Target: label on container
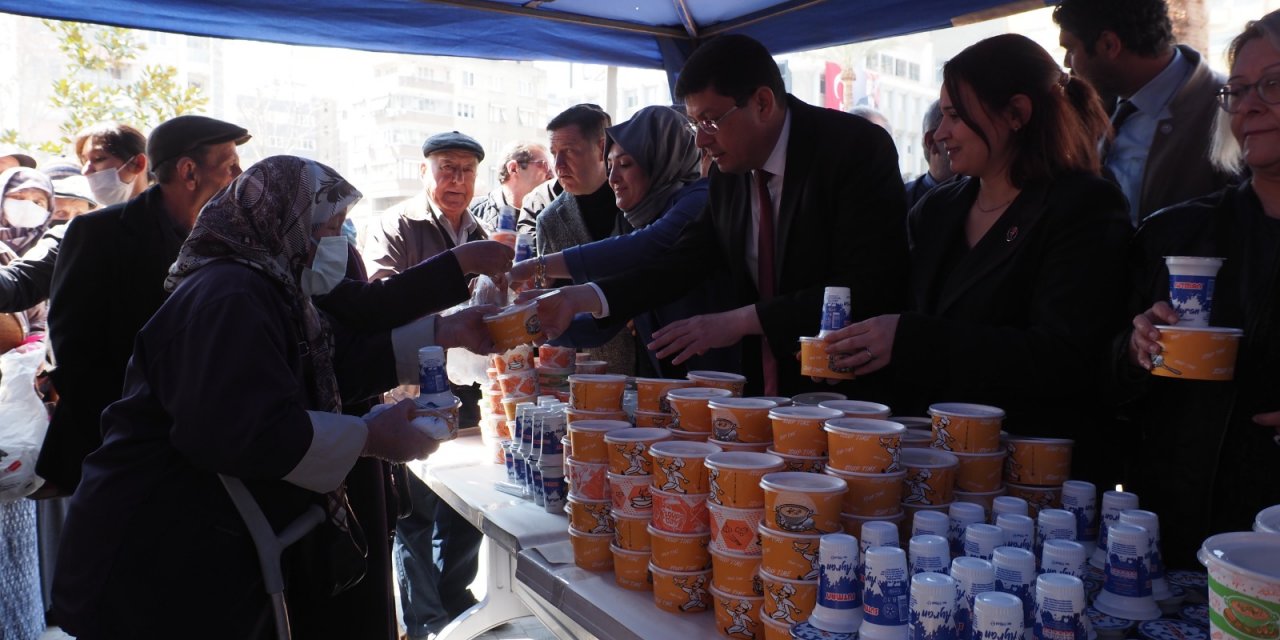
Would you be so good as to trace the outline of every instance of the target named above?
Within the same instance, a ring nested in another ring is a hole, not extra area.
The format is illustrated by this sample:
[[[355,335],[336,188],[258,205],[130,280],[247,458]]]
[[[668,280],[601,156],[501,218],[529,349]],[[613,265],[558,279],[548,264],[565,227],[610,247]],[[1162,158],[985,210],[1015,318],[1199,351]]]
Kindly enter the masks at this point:
[[[862,585],[858,579],[856,558],[837,556],[830,562],[822,563],[820,567],[818,594],[818,604],[830,609],[841,610],[852,610],[862,607],[861,589]]]
[[[1040,596],[1033,628],[1035,637],[1044,640],[1087,640],[1088,636],[1085,626],[1083,612],[1076,611],[1071,600]]]
[[[1104,589],[1118,595],[1129,597],[1143,597],[1152,595],[1150,578],[1147,571],[1144,556],[1136,553],[1136,548],[1132,545],[1117,541],[1113,538],[1109,542],[1106,576]]]
[[[1215,276],[1170,275],[1169,282],[1171,302],[1180,319],[1180,323],[1193,326],[1208,326],[1213,301]]]
[[[885,626],[901,626],[908,624],[909,608],[909,588],[906,572],[901,568],[891,568],[867,576],[863,601],[864,621]]]

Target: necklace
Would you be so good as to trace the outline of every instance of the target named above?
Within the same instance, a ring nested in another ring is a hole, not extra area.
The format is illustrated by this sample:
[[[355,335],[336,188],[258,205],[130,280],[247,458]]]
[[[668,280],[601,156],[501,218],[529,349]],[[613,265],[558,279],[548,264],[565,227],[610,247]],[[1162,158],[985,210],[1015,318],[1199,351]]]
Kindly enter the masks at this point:
[[[974,206],[982,213],[991,213],[1004,208],[1011,204],[1013,200],[1018,196],[1016,194],[1005,202],[989,208],[982,206],[978,198],[975,198]]]

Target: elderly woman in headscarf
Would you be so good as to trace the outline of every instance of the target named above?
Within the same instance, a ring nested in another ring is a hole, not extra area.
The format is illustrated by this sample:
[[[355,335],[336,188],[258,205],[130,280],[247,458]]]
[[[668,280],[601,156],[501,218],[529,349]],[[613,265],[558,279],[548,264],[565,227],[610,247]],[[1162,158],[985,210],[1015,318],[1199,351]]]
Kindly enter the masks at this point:
[[[17,256],[23,255],[38,240],[46,227],[54,206],[54,190],[50,179],[38,170],[17,166],[0,174],[0,190],[4,196],[0,206],[0,241]]]
[[[165,281],[171,295],[138,335],[122,398],[102,414],[103,445],[85,460],[83,479],[72,501],[55,576],[54,611],[65,628],[81,639],[169,637],[175,629],[197,629],[199,637],[258,638],[270,634],[271,614],[253,544],[217,476],[241,478],[277,530],[315,503],[327,506],[330,521],[286,552],[284,562],[292,618],[302,623],[316,616],[333,616],[332,580],[320,575],[339,555],[319,537],[342,540],[355,531],[343,498],[344,479],[361,456],[402,462],[427,456],[436,446],[430,436],[409,424],[414,403],[406,401],[364,418],[341,415],[331,329],[304,289],[321,236],[338,234],[342,217],[360,195],[332,169],[301,158],[277,156],[254,165],[206,205]]]
[[[688,119],[665,105],[642,108],[632,119],[606,129],[611,145],[608,154],[609,182],[615,193],[615,202],[636,232],[579,246],[517,264],[511,274],[513,281],[547,281],[571,277],[575,284],[589,282],[634,269],[673,245],[686,224],[704,209],[708,198],[707,179],[700,176],[700,157]],[[677,320],[732,308],[724,297],[720,274],[678,300],[633,319],[637,336],[645,346],[651,341],[653,332]],[[589,348],[600,342],[601,332],[585,317],[576,321],[555,343]],[[738,357],[735,346],[694,357],[685,364],[689,368],[736,370]],[[681,368],[648,352],[649,375],[673,376],[684,375]]]

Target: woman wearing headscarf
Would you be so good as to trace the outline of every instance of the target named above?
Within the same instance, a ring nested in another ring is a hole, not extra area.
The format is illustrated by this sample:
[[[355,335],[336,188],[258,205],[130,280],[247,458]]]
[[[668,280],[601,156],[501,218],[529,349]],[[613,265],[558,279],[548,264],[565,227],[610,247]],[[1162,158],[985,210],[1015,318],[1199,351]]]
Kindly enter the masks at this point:
[[[701,156],[686,118],[670,107],[654,106],[641,109],[629,120],[606,129],[611,143],[608,155],[609,183],[615,192],[615,202],[636,232],[579,246],[520,263],[512,271],[512,281],[519,282],[534,279],[545,281],[571,277],[576,285],[634,269],[673,245],[686,224],[705,208],[707,200],[707,180],[699,174]],[[721,292],[729,290],[715,277],[678,300],[633,319],[638,338],[647,346],[656,330],[677,320],[732,308]],[[739,366],[736,347],[713,350],[690,359],[685,366],[691,369],[738,370]],[[574,323],[555,343],[589,348],[618,329],[604,335],[585,317]],[[646,350],[652,375],[682,376],[682,369]]]
[[[217,476],[241,478],[277,530],[313,504],[324,504],[331,515],[325,531],[344,518],[343,481],[360,456],[402,461],[424,457],[436,447],[433,439],[409,425],[411,401],[363,418],[341,415],[331,329],[304,290],[304,277],[316,253],[315,236],[338,234],[344,212],[360,195],[330,168],[300,158],[277,156],[254,165],[206,205],[165,281],[171,295],[138,335],[122,398],[102,414],[103,445],[85,460],[83,479],[72,501],[55,575],[54,611],[61,624],[80,639],[171,637],[176,628],[189,637],[260,638],[273,627],[253,544]],[[339,557],[317,542],[318,531],[285,552],[284,563],[292,618],[304,624],[314,616],[342,614],[331,605],[333,581],[320,575]]]
[[[20,256],[36,243],[47,226],[54,205],[54,190],[50,179],[38,170],[21,167],[15,167],[0,174],[0,191],[3,195],[3,200],[0,204],[0,240],[15,256]]]

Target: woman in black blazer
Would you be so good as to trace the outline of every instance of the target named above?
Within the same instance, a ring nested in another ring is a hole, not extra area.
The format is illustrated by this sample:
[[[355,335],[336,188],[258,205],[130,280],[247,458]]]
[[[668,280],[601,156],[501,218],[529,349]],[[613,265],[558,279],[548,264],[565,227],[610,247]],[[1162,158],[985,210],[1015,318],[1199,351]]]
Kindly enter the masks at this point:
[[[1043,48],[1021,35],[1009,34],[986,39],[966,49],[945,65],[941,102],[944,118],[934,137],[946,147],[953,171],[965,177],[929,192],[910,212],[912,312],[872,317],[826,337],[840,355],[834,363],[864,375],[889,366],[898,398],[896,414],[920,414],[932,403],[947,400],[997,405],[1007,411],[1006,429],[1018,434],[1080,437],[1086,428],[1107,418],[1097,388],[1108,338],[1123,321],[1124,250],[1130,234],[1124,197],[1112,183],[1100,178],[1096,141],[1109,129],[1096,92],[1085,81],[1065,74]]]

